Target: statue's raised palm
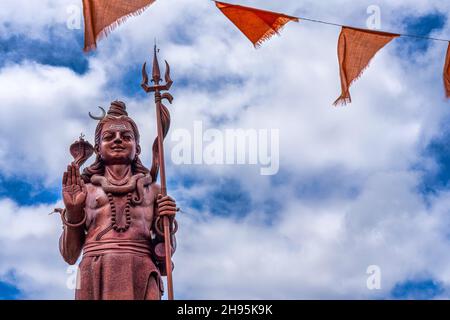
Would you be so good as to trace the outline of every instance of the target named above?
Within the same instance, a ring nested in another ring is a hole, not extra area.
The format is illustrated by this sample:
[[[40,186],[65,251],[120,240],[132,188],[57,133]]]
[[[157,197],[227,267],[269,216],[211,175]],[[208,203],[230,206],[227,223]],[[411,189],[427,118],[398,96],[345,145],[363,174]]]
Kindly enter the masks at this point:
[[[75,220],[78,215],[82,218],[82,211],[86,198],[87,193],[86,188],[83,181],[80,176],[79,167],[75,164],[73,164],[68,166],[66,171],[63,176],[63,199],[66,209]]]

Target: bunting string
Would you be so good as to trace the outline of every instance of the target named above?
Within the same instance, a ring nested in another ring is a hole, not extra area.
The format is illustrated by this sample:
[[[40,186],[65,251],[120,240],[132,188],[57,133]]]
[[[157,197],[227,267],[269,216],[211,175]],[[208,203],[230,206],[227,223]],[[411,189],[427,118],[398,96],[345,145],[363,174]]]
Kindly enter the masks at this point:
[[[406,37],[416,38],[426,40],[438,41],[445,42],[450,42],[450,38],[449,40],[438,38],[421,35],[407,34],[397,33],[399,36]],[[297,17],[298,19],[315,23],[317,23],[334,26],[342,27],[357,28],[350,26],[336,23],[320,20],[302,17]],[[388,31],[377,30],[365,28],[360,28],[358,29],[369,31],[377,31],[386,32]]]
[[[253,44],[255,48],[260,47],[263,42],[269,40],[273,35],[278,34],[284,26],[290,22],[305,21],[340,27],[341,31],[338,41],[337,49],[341,83],[341,94],[333,105],[343,105],[351,102],[350,87],[362,74],[378,51],[384,47],[396,37],[406,37],[432,41],[448,42],[448,47],[444,66],[443,79],[446,97],[450,99],[450,40],[424,35],[393,33],[370,29],[358,28],[323,20],[291,16],[285,14],[213,0],[216,6]],[[82,0],[85,23],[85,51],[95,49],[98,41],[131,16],[139,15],[157,0]]]

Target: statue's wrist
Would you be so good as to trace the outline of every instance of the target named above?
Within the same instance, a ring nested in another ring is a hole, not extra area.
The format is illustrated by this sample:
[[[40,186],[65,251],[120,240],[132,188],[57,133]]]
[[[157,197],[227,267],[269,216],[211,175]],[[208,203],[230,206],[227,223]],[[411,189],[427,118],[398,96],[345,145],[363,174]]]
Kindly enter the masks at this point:
[[[82,208],[78,209],[77,209],[71,208],[73,209],[65,209],[63,213],[62,214],[63,222],[67,225],[76,225],[81,224],[85,221],[86,215],[83,209]]]

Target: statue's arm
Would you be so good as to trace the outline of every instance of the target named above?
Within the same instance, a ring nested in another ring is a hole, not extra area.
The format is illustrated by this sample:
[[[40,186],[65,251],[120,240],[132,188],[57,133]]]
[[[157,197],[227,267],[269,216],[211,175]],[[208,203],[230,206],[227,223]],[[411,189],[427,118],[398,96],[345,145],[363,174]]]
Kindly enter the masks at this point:
[[[60,252],[62,256],[67,263],[71,265],[75,264],[79,257],[81,253],[84,244],[85,238],[85,224],[76,227],[72,226],[77,224],[76,221],[71,222],[70,218],[67,218],[67,220],[71,225],[66,224],[64,224],[63,231],[60,237],[59,246]],[[66,216],[70,217],[70,215],[67,211]]]

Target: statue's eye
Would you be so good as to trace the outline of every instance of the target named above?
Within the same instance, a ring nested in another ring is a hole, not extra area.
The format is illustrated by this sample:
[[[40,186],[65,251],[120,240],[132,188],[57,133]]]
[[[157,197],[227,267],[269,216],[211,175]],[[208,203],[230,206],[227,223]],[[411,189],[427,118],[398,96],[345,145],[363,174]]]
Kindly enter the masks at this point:
[[[103,140],[109,141],[110,140],[114,137],[113,136],[112,134],[106,134],[103,136]]]
[[[132,139],[132,135],[130,134],[126,134],[123,136],[123,140],[124,139],[128,141]]]

